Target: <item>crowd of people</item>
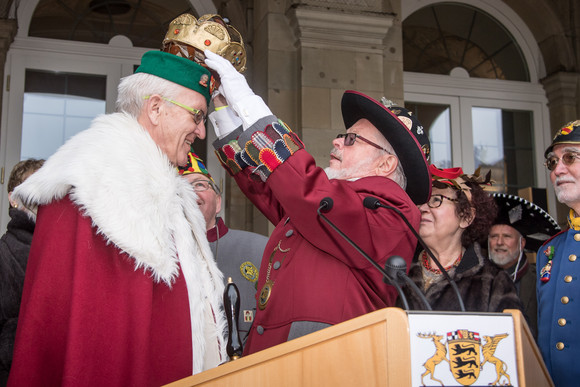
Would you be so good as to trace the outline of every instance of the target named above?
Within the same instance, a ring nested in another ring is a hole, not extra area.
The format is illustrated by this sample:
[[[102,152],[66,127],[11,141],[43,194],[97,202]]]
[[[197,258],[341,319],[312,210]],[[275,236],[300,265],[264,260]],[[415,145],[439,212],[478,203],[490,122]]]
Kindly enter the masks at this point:
[[[21,173],[19,182],[9,185],[12,221],[0,243],[0,309],[2,382],[12,386],[52,385],[89,386],[161,385],[217,366],[226,361],[227,321],[222,299],[226,277],[232,278],[241,291],[240,326],[245,356],[384,307],[399,305],[395,288],[383,282],[383,275],[336,229],[341,230],[382,267],[393,254],[405,258],[410,276],[435,311],[459,311],[460,302],[446,277],[454,279],[467,311],[500,312],[506,309],[521,309],[536,338],[546,364],[557,386],[574,385],[580,374],[574,363],[580,352],[580,338],[573,332],[579,290],[575,243],[580,242],[580,128],[580,120],[561,128],[544,154],[557,199],[569,207],[569,228],[559,233],[559,226],[545,211],[525,200],[508,194],[489,194],[490,175],[466,174],[460,167],[441,169],[429,163],[430,145],[427,132],[412,112],[385,100],[378,101],[357,91],[345,91],[340,105],[346,130],[333,140],[328,168],[318,166],[303,142],[250,88],[235,61],[205,50],[200,61],[184,40],[167,43],[172,52],[151,51],[144,54],[139,68],[118,85],[117,112],[96,118],[90,127],[72,138],[39,168]],[[217,158],[241,190],[275,227],[268,237],[227,227],[219,214],[222,208],[221,190],[192,148],[194,140],[205,138],[208,117],[218,139],[214,142]],[[411,309],[424,309],[423,300],[408,287],[402,288]],[[181,17],[173,35],[197,20]],[[524,252],[538,252],[536,266]],[[387,208],[368,206],[368,199]]]

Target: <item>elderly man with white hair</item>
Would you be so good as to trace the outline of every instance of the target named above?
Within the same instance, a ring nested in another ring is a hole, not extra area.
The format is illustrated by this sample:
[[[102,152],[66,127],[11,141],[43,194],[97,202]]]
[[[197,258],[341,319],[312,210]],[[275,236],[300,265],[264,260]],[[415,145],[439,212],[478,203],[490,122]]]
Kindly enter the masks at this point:
[[[136,73],[123,79],[119,86],[117,113],[97,117],[89,128],[73,137],[48,159],[40,170],[15,190],[13,197],[28,208],[37,209],[37,221],[28,264],[12,369],[9,380],[11,386],[53,385],[72,386],[158,386],[216,366],[226,360],[223,332],[226,324],[221,301],[224,285],[208,244],[205,223],[192,186],[177,173],[177,166],[186,164],[191,143],[205,137],[205,120],[210,99],[210,71],[191,61],[165,52],[151,51],[144,54]]]

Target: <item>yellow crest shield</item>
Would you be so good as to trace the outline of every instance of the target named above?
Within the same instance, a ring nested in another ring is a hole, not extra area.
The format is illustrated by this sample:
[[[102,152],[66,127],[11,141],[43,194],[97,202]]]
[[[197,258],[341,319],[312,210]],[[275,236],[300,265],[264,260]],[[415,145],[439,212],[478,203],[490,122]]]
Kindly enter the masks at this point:
[[[450,369],[456,381],[463,385],[468,386],[474,383],[479,377],[481,361],[481,340],[478,333],[465,330],[459,330],[447,333],[447,341]]]

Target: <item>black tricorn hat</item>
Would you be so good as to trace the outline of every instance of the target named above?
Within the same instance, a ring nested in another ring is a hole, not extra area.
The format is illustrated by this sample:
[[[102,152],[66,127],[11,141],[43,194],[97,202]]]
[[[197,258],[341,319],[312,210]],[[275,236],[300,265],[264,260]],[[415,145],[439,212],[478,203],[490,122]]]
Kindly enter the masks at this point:
[[[348,90],[343,94],[341,106],[344,124],[347,130],[360,119],[364,118],[370,121],[388,141],[395,151],[400,161],[407,180],[406,192],[415,204],[422,204],[428,201],[431,193],[431,179],[428,162],[430,151],[430,142],[422,126],[413,113],[403,107],[395,106],[387,106],[359,92]]]
[[[510,226],[517,230],[526,240],[526,250],[537,251],[546,240],[560,231],[560,227],[557,223],[548,213],[538,206],[518,196],[501,193],[493,193],[493,197],[498,207],[498,215],[493,224],[505,224]]]

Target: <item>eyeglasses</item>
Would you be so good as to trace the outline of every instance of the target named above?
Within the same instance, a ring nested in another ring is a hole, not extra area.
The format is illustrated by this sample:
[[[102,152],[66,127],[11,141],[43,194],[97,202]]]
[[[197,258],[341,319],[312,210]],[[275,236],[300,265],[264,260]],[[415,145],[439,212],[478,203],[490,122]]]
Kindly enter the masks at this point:
[[[165,97],[161,97],[162,99],[166,101],[182,108],[186,110],[191,113],[193,119],[196,124],[200,124],[203,120],[204,124],[207,122],[207,117],[204,113],[204,112],[198,109],[194,108],[173,100]],[[143,97],[143,99],[148,99],[151,97],[150,95],[148,96]]]
[[[443,202],[443,198],[453,202],[458,202],[458,200],[453,198],[451,198],[441,194],[433,194],[427,204],[430,208],[439,208]]]
[[[336,136],[336,138],[344,138],[344,145],[347,146],[352,146],[355,142],[358,139],[376,148],[384,151],[388,153],[388,154],[392,154],[388,150],[371,141],[367,139],[362,136],[355,133],[341,133]]]
[[[194,181],[190,184],[192,185],[195,192],[201,192],[206,191],[211,188],[212,189],[217,193],[217,188],[214,184],[214,183],[208,180],[196,180],[198,181]]]
[[[547,158],[544,164],[549,171],[553,171],[557,166],[561,158],[565,166],[569,166],[574,163],[576,159],[580,158],[580,153],[576,152],[565,152],[560,158],[554,155]]]

